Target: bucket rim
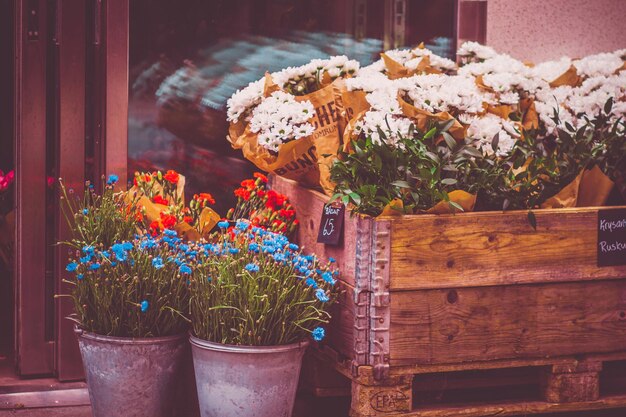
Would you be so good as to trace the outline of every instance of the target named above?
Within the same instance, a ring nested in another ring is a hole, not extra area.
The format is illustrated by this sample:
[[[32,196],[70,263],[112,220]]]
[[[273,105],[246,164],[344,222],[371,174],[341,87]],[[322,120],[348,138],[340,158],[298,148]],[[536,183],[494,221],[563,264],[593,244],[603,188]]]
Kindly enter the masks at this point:
[[[175,335],[168,336],[150,337],[140,338],[128,337],[108,336],[86,331],[75,325],[74,331],[77,337],[91,341],[123,345],[127,344],[140,345],[145,345],[165,343],[177,341],[185,339],[188,333],[182,333]]]
[[[304,349],[310,344],[309,340],[305,339],[295,343],[283,345],[264,346],[236,345],[224,344],[205,340],[195,337],[190,331],[189,338],[192,347],[197,347],[203,349],[222,352],[236,353],[240,353],[244,354],[249,353],[276,353]]]

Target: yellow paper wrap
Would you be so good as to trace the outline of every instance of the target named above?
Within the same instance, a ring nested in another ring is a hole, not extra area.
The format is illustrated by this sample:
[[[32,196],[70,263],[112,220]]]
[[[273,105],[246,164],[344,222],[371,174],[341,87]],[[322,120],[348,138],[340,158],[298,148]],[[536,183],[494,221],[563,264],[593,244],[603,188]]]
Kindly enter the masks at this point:
[[[587,207],[598,206],[603,206],[606,202],[614,184],[601,170],[597,165],[590,169],[583,169],[575,179],[555,195],[544,202],[540,207],[545,208]]]

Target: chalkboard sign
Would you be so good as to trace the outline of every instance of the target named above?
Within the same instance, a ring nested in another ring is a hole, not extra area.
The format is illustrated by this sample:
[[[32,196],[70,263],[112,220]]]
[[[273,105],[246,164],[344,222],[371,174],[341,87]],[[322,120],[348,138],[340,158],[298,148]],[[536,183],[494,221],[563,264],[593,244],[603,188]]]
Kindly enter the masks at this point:
[[[626,209],[605,209],[598,211],[598,236],[597,263],[598,267],[609,266],[626,265]]]
[[[345,206],[342,204],[328,204],[323,207],[323,210],[319,228],[317,242],[335,246],[339,245],[343,229]]]

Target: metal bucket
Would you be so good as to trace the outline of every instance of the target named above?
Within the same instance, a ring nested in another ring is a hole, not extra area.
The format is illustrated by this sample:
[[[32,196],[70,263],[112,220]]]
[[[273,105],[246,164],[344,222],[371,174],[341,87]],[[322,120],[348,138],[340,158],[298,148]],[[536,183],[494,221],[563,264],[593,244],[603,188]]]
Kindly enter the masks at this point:
[[[175,336],[137,339],[103,336],[76,329],[94,417],[172,417],[175,410],[184,358],[187,347],[187,335],[183,334]]]
[[[308,341],[282,346],[241,346],[225,345],[206,341],[190,336],[201,417],[288,417],[292,415],[303,355],[308,345]]]

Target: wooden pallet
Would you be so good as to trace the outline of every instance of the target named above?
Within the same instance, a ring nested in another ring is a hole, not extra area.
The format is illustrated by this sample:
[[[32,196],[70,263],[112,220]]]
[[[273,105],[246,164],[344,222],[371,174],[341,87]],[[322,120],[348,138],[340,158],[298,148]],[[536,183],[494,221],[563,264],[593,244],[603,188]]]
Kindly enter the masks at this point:
[[[376,379],[372,366],[360,366],[357,375],[352,374],[351,364],[326,345],[320,349],[314,349],[309,353],[315,364],[328,376],[331,368],[351,384],[351,417],[432,417],[455,416],[473,417],[526,415],[606,409],[626,407],[626,352],[613,353],[581,357],[567,356],[529,360],[501,361],[490,361],[430,366],[392,368],[390,374],[383,379]]]

